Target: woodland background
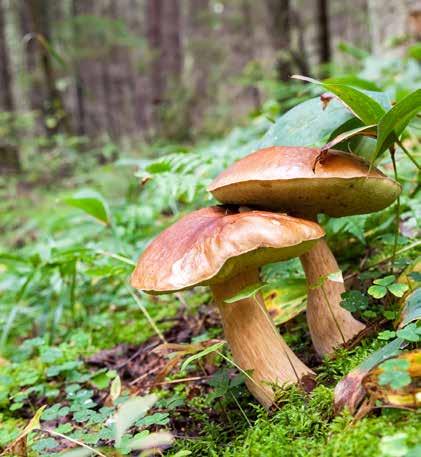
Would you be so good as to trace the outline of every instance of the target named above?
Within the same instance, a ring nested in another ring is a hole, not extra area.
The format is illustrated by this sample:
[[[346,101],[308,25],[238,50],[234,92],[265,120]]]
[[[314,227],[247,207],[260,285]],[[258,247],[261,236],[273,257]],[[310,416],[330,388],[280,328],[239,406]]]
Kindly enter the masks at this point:
[[[251,110],[258,111],[266,99],[273,97],[281,101],[288,99],[288,90],[276,81],[286,81],[294,73],[316,76],[328,75],[332,61],[337,66],[353,63],[353,58],[370,51],[374,56],[398,55],[406,45],[419,39],[421,34],[421,4],[415,0],[357,0],[350,2],[335,0],[232,0],[228,1],[196,0],[105,0],[97,1],[75,0],[0,0],[0,112],[23,113],[31,112],[38,115],[34,125],[39,133],[50,135],[60,132],[97,139],[125,140],[149,142],[159,137],[180,141],[190,140],[200,134],[215,136],[240,122]]]

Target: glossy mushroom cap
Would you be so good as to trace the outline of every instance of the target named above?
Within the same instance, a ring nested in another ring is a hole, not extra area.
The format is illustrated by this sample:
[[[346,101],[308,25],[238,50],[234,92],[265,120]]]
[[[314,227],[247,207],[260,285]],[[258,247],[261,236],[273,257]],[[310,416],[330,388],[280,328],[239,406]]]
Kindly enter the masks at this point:
[[[270,209],[276,209],[302,215],[313,216],[322,213],[336,217],[374,212],[389,206],[399,195],[401,188],[399,184],[386,176],[373,166],[370,171],[368,163],[356,155],[334,150],[327,151],[321,162],[316,162],[320,154],[320,149],[301,147],[270,147],[255,152],[236,162],[217,177],[208,188],[217,200],[226,204],[253,205]]]
[[[131,278],[131,286],[154,294],[174,292],[195,286],[219,283],[251,267],[259,267],[265,264],[288,259],[299,256],[310,249],[316,241],[324,236],[324,230],[316,223],[285,215],[262,211],[248,211],[240,212],[221,207],[211,207],[192,212],[160,234],[147,248],[141,256]]]

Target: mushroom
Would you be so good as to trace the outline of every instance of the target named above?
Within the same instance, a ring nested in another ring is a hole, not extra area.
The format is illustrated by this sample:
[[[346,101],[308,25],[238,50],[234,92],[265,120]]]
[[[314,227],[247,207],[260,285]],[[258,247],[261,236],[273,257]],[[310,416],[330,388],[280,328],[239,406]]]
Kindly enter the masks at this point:
[[[318,213],[324,213],[333,217],[338,217],[375,212],[389,206],[398,196],[401,189],[399,184],[386,176],[358,156],[340,151],[331,150],[321,153],[320,149],[301,147],[271,147],[256,151],[235,163],[219,175],[208,188],[217,200],[225,204],[255,205],[260,208],[285,211],[309,219],[316,220]],[[314,248],[300,257],[307,278],[308,292],[307,319],[314,347],[319,355],[329,354],[337,347],[347,342],[363,330],[364,325],[352,317],[350,313],[340,306],[341,296],[345,289],[344,284],[327,278],[332,273],[340,270],[337,263],[324,238],[318,242]]]
[[[230,303],[225,302],[247,287],[259,282],[259,268],[265,264],[289,259],[301,255],[310,249],[325,233],[317,223],[282,214],[260,211],[240,210],[215,206],[201,209],[187,215],[159,235],[147,248],[140,257],[131,278],[132,286],[151,294],[170,293],[198,286],[209,285],[221,315],[225,336],[233,355],[234,362],[244,371],[251,370],[251,375],[247,377],[246,384],[253,395],[267,408],[273,403],[274,395],[271,385],[299,382],[308,375],[313,375],[312,371],[300,361],[280,336],[269,315],[260,294]]]

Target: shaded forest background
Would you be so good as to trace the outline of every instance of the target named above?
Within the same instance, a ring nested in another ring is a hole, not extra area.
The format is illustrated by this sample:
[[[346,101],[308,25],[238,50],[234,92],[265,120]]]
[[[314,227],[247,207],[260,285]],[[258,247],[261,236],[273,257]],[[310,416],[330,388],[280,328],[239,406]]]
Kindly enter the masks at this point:
[[[126,138],[149,141],[158,137],[179,141],[190,140],[199,134],[216,135],[236,124],[251,110],[258,111],[269,97],[282,101],[286,87],[276,81],[286,81],[292,73],[326,77],[332,70],[332,60],[337,66],[352,62],[352,57],[365,51],[384,56],[388,53],[399,53],[400,47],[420,38],[421,22],[421,6],[419,1],[405,0],[357,0],[350,2],[335,0],[235,0],[225,1],[203,0],[105,0],[97,1],[75,0],[0,0],[0,112],[25,113],[31,112],[37,115],[35,125],[37,132],[49,135],[59,132],[118,141]]]

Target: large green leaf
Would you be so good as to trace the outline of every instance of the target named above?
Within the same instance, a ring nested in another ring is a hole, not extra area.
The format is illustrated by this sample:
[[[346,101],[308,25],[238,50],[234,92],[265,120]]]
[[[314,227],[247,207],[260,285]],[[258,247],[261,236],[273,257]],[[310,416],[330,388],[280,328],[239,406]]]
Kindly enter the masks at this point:
[[[70,206],[80,209],[97,220],[105,224],[110,224],[110,213],[108,205],[104,197],[100,193],[90,189],[84,189],[74,194],[73,196],[65,198],[63,201]]]
[[[352,113],[337,100],[333,99],[325,108],[319,97],[315,97],[300,104],[288,111],[280,117],[277,120],[264,136],[259,144],[259,148],[274,146],[298,146],[321,147],[328,141],[332,133],[347,121],[353,117]]]
[[[306,306],[307,286],[304,278],[284,278],[275,282],[271,282],[266,285],[263,290],[262,293],[266,306],[274,322],[278,325],[290,320],[300,313],[305,310]]]
[[[375,158],[389,147],[400,135],[414,116],[421,111],[421,89],[420,89],[410,94],[399,102],[390,110],[381,117],[378,124],[378,137],[376,149],[376,154]]]
[[[416,321],[421,320],[421,288],[418,288],[406,297],[401,315],[402,320],[399,325],[400,328],[404,327],[410,323]]]
[[[377,124],[382,116],[385,114],[385,110],[383,106],[371,96],[367,94],[367,93],[350,86],[342,84],[335,84],[318,81],[314,79],[298,75],[294,75],[293,78],[298,79],[320,85],[330,92],[334,94],[353,112],[355,116],[362,120],[366,125]]]
[[[264,283],[256,283],[248,286],[247,286],[236,294],[235,295],[224,300],[226,304],[227,303],[232,303],[245,299],[249,298],[257,294],[257,292],[261,290],[265,285]]]

